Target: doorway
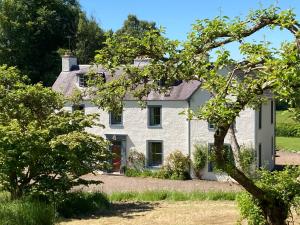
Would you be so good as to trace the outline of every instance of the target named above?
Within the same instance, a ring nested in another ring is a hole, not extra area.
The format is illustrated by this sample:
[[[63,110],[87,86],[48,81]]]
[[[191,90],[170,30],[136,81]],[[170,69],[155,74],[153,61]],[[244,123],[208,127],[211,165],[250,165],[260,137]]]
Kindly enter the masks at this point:
[[[111,150],[113,154],[112,163],[112,171],[115,172],[119,172],[121,168],[122,160],[122,142],[120,141],[112,141],[112,143]]]

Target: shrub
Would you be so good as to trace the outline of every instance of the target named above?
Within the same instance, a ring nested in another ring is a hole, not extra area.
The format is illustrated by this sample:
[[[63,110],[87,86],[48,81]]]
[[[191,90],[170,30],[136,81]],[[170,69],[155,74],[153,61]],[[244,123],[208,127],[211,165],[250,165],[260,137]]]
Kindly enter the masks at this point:
[[[181,151],[177,150],[176,150],[167,157],[165,166],[162,168],[167,171],[165,172],[168,174],[170,174],[170,178],[172,179],[179,180],[185,180],[190,178],[189,173],[189,169],[190,161],[189,157],[184,155]]]
[[[96,213],[104,212],[109,209],[110,205],[110,203],[106,195],[103,194],[98,192],[93,193],[81,192],[71,192],[73,193],[68,193],[64,200],[58,203],[57,208],[57,212],[58,212],[60,216],[67,218],[76,217],[87,216]]]
[[[290,137],[300,137],[300,125],[296,123],[295,124],[289,123],[279,123],[281,124],[277,124],[276,129],[276,134],[277,136]]]
[[[8,201],[4,203],[0,204],[0,220],[2,225],[53,225],[55,221],[55,210],[53,205],[49,205],[44,203],[38,202],[32,202],[24,200],[17,200],[15,201]]]
[[[192,160],[193,167],[197,176],[200,177],[200,173],[199,175],[200,170],[204,168],[206,164],[207,158],[207,153],[208,151],[207,146],[203,145],[195,145],[194,148],[195,149],[193,153],[193,162]]]
[[[138,151],[134,149],[130,149],[128,156],[127,165],[127,167],[132,169],[139,170],[143,170],[145,167],[145,155],[143,153],[139,152]]]
[[[242,170],[247,176],[253,176],[255,172],[255,164],[256,160],[255,154],[253,149],[250,149],[242,148],[239,154],[239,163]]]
[[[139,170],[131,168],[126,168],[125,172],[125,176],[130,177],[137,177],[141,176],[141,173],[143,173]]]
[[[250,194],[246,193],[242,193],[237,196],[237,201],[241,216],[241,219],[247,219],[248,225],[265,225],[266,223],[264,216],[263,218],[263,213],[261,209],[259,208],[257,203]]]

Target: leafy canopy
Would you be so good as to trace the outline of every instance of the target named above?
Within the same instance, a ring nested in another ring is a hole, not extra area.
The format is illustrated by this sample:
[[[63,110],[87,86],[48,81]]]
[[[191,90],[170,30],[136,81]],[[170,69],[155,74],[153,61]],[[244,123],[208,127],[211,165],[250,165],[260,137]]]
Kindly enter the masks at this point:
[[[97,115],[86,115],[78,110],[72,113],[61,110],[64,103],[62,97],[48,88],[44,88],[41,84],[29,85],[23,83],[28,80],[22,76],[16,68],[3,66],[0,69],[0,105],[1,109],[0,116],[0,181],[3,188],[11,193],[12,198],[18,198],[24,195],[35,193],[44,194],[54,197],[59,194],[63,194],[71,189],[74,185],[94,183],[93,182],[81,179],[82,175],[107,168],[109,167],[110,153],[107,147],[107,142],[101,137],[87,133],[86,128],[99,125],[97,122]]]

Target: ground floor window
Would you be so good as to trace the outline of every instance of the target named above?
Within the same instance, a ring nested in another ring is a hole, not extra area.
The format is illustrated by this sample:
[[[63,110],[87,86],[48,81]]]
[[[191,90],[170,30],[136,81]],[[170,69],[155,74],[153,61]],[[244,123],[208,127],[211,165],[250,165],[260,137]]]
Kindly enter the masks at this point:
[[[147,156],[148,166],[152,167],[155,166],[161,166],[163,162],[163,152],[162,141],[148,141],[148,152]]]
[[[225,157],[227,162],[230,162],[235,163],[234,160],[234,158],[231,146],[230,144],[224,144]],[[208,155],[209,157],[207,158],[211,158],[213,155],[212,156],[214,149],[214,144],[210,143],[209,145],[208,143]],[[210,159],[208,162],[208,172],[213,172],[214,168],[214,167],[213,163],[214,164]]]

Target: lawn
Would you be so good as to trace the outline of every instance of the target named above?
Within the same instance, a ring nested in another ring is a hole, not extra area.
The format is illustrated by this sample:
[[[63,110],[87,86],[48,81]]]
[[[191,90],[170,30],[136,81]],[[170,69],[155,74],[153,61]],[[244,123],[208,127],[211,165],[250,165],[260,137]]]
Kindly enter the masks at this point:
[[[281,150],[293,152],[300,152],[300,138],[292,137],[276,137],[276,148],[279,150]]]
[[[235,224],[239,218],[239,214],[235,201],[200,201],[196,202],[185,201],[183,202],[153,202],[149,203],[145,202],[131,202],[118,203],[115,205],[116,209],[120,213],[103,216],[99,218],[72,220],[60,223],[60,225],[114,225],[183,225],[194,225],[198,224],[205,225],[215,224],[230,225]]]
[[[300,152],[300,138],[296,137],[285,137],[277,136],[276,139],[276,148],[279,150],[294,152]],[[276,122],[277,126],[281,124],[293,124],[297,123],[292,119],[292,113],[286,110],[284,111],[276,111]]]

